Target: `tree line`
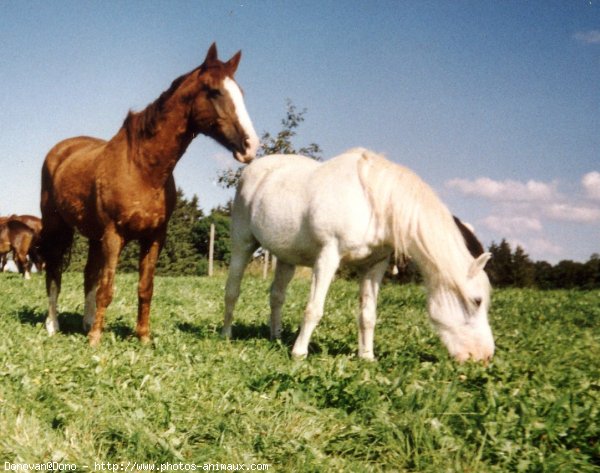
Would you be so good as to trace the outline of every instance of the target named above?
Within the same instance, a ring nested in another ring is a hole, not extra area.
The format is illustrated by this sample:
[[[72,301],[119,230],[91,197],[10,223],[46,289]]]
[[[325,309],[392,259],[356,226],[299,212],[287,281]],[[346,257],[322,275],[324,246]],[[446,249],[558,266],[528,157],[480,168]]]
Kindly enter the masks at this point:
[[[230,240],[229,235],[231,203],[213,209],[206,215],[201,208],[197,197],[186,198],[182,190],[178,188],[176,207],[169,223],[166,243],[160,256],[156,270],[157,275],[206,275],[208,270],[209,237],[211,224],[215,225],[214,261],[227,267],[230,257]],[[504,238],[499,244],[492,243],[488,249],[493,255],[486,269],[493,287],[529,287],[543,289],[575,288],[586,289],[600,288],[600,254],[593,254],[586,263],[565,260],[553,265],[544,261],[533,262],[520,246],[513,249]],[[303,154],[319,160],[321,151],[319,145],[312,143],[306,147],[295,148],[293,142],[297,129],[304,120],[305,109],[299,111],[292,102],[288,99],[286,113],[281,122],[281,129],[275,136],[265,131],[261,138],[262,145],[257,157],[274,153]],[[87,242],[80,236],[76,234],[68,270],[77,271],[83,270],[87,256]],[[127,272],[138,271],[139,245],[135,241],[126,246],[121,255],[118,270]],[[404,262],[397,272],[390,272],[388,278],[400,283],[420,282],[420,275],[411,262]],[[217,177],[218,183],[225,188],[235,187],[242,169],[221,171]],[[346,270],[341,270],[342,277],[353,277],[353,272]]]
[[[217,264],[228,266],[230,257],[230,245],[229,230],[231,217],[230,204],[215,208],[206,213],[200,208],[197,196],[187,199],[179,188],[177,192],[177,205],[169,223],[167,240],[157,265],[157,275],[206,275],[208,271],[209,237],[211,224],[215,225],[214,259]],[[532,261],[520,245],[513,249],[506,240],[502,239],[500,243],[492,243],[487,250],[493,254],[486,269],[493,287],[524,287],[544,289],[600,289],[600,254],[593,254],[586,263],[565,260],[553,265],[545,261]],[[87,255],[87,242],[76,234],[68,270],[77,271],[83,270]],[[135,241],[124,248],[119,264],[119,271],[132,272],[138,270],[139,247]],[[420,275],[411,262],[405,262],[398,270],[388,275],[388,279],[401,283],[421,282]],[[342,277],[353,277],[352,271],[342,270]]]
[[[513,250],[507,241],[504,239],[498,244],[493,243],[489,248],[492,256],[486,269],[494,287],[533,287],[543,289],[571,289],[575,288],[588,289],[600,288],[600,255],[596,253],[592,254],[588,261],[584,263],[568,260],[564,260],[554,265],[544,261],[532,261],[522,248],[518,246]]]

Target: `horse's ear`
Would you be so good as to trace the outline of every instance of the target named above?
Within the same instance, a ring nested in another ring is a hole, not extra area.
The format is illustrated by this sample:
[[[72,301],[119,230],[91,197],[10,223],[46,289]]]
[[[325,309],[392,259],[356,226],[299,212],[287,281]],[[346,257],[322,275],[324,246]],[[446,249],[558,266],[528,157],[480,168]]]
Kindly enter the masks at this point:
[[[468,273],[468,277],[471,278],[475,277],[479,272],[483,270],[486,264],[492,255],[488,252],[482,254],[472,262]]]
[[[241,57],[241,51],[240,49],[225,65],[229,74],[232,78],[235,73],[238,67]]]
[[[215,61],[218,59],[217,54],[217,49],[216,42],[213,42],[208,51],[206,57],[204,61],[204,64]]]

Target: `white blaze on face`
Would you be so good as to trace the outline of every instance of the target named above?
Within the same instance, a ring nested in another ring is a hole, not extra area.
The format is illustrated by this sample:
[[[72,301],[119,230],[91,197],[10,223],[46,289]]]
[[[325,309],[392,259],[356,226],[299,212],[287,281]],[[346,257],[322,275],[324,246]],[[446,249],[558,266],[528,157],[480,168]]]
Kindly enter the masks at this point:
[[[229,94],[233,102],[238,120],[247,137],[248,147],[244,156],[239,153],[235,153],[237,159],[243,162],[249,162],[255,155],[259,146],[259,139],[254,129],[252,122],[246,109],[241,90],[235,81],[228,77],[226,77],[224,81],[224,87]]]

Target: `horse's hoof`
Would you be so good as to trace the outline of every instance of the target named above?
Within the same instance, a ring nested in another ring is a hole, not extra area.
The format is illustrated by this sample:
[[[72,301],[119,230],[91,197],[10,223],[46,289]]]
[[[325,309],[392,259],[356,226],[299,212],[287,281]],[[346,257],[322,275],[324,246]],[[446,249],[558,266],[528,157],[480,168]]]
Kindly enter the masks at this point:
[[[146,345],[150,343],[151,342],[151,338],[150,335],[143,335],[138,337],[140,342],[142,345]]]
[[[370,362],[376,362],[376,359],[373,353],[362,353],[364,354],[359,354],[359,358],[365,361]]]
[[[223,327],[221,331],[221,337],[228,339],[230,339],[232,336],[232,328],[230,327]]]
[[[292,351],[292,357],[296,360],[303,360],[307,358],[308,353],[306,352],[303,353],[299,352]]]
[[[47,319],[45,323],[46,328],[49,336],[53,336],[55,334],[59,331],[59,324],[57,320],[49,320]]]
[[[88,335],[89,344],[91,347],[95,347],[99,345],[101,337],[101,333],[99,332],[90,331]]]
[[[89,333],[91,330],[94,324],[95,320],[95,313],[91,313],[93,314],[84,315],[82,322],[82,326],[85,333]]]

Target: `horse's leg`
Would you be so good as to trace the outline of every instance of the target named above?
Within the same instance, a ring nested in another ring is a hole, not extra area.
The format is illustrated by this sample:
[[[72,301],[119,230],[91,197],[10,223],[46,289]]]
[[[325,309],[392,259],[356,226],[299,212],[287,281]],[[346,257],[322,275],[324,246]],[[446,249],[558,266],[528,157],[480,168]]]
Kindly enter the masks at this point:
[[[271,286],[270,295],[271,317],[270,329],[271,331],[271,339],[280,339],[282,330],[281,325],[281,313],[282,307],[285,301],[286,289],[294,274],[296,267],[278,260],[273,281]]]
[[[377,299],[381,281],[388,265],[388,258],[377,263],[366,271],[362,278],[360,286],[360,313],[358,319],[359,336],[358,334],[359,346],[358,354],[360,358],[371,360],[375,360],[373,347],[374,331],[376,320],[376,313]]]
[[[8,228],[3,223],[0,227],[0,269],[2,272],[6,271],[6,267],[8,254],[11,250],[11,246]]]
[[[28,234],[24,236],[24,237],[21,243],[20,250],[21,254],[20,256],[23,263],[24,271],[24,278],[27,280],[31,279],[31,271],[32,263],[30,258],[28,257],[30,248],[31,248],[33,239],[32,235]]]
[[[149,321],[151,300],[153,295],[154,274],[159,255],[165,240],[166,232],[166,227],[157,238],[150,240],[140,241],[139,279],[138,290],[138,317],[136,331],[139,340],[144,343],[150,341]]]
[[[20,234],[14,238],[12,244],[13,254],[19,273],[23,275],[26,280],[30,279],[30,270],[29,272],[30,264],[27,257],[32,240],[32,236],[27,233],[25,234]]]
[[[24,279],[28,280],[31,279],[30,272],[30,265],[29,261],[27,257],[27,253],[24,248],[15,248],[14,254],[19,273],[23,275]]]
[[[102,245],[100,241],[96,240],[89,240],[88,257],[84,272],[84,296],[85,298],[84,307],[83,328],[84,332],[89,332],[93,325],[95,319],[96,309],[96,295],[100,273],[103,264],[102,249]]]
[[[257,241],[248,242],[244,244],[239,244],[233,241],[231,258],[225,290],[225,309],[224,322],[221,335],[228,338],[232,335],[233,312],[240,293],[241,282],[245,269],[258,245]]]
[[[43,270],[43,261],[40,255],[38,244],[37,240],[34,244],[33,242],[31,247],[30,247],[28,255],[31,263],[36,267],[38,273],[41,273]]]
[[[312,333],[323,315],[325,300],[328,289],[339,265],[340,259],[338,249],[333,245],[324,248],[318,257],[313,269],[310,298],[307,306],[305,310],[304,317],[299,334],[293,347],[292,354],[297,357],[302,357],[307,355],[308,351],[308,346]]]
[[[68,249],[71,245],[73,237],[73,230],[63,223],[61,229],[55,232],[45,232],[42,240],[43,244],[44,259],[46,263],[46,289],[49,303],[48,314],[45,325],[49,335],[55,334],[59,329],[59,325],[57,315],[57,302],[61,287],[61,282],[63,266],[63,258]],[[44,224],[48,227],[51,225]],[[61,227],[60,223],[57,227]]]
[[[104,318],[107,307],[111,303],[113,295],[115,274],[119,256],[124,245],[124,240],[111,225],[104,232],[101,245],[102,261],[102,267],[100,273],[100,278],[96,294],[96,312],[94,322],[88,336],[89,342],[91,346],[95,346],[99,344],[104,324]]]

